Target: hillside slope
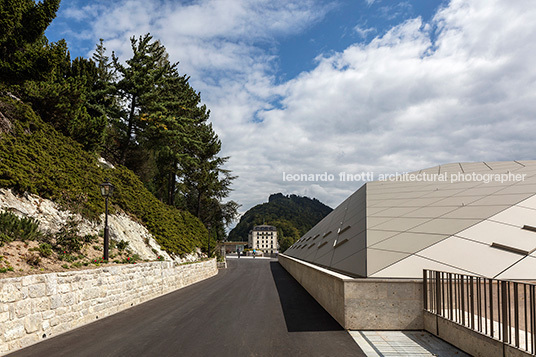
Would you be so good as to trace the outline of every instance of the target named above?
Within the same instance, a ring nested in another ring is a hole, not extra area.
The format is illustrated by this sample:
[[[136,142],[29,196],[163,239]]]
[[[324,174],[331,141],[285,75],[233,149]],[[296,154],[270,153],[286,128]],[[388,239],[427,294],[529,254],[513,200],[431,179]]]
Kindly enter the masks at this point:
[[[72,212],[78,213],[85,218],[97,221],[104,210],[104,201],[99,192],[99,185],[107,179],[116,187],[111,202],[110,213],[124,212],[145,226],[164,250],[175,256],[181,256],[195,251],[196,247],[203,247],[207,246],[208,232],[202,223],[188,212],[180,211],[164,204],[155,198],[143,185],[136,175],[124,167],[112,168],[99,163],[96,157],[84,151],[80,144],[56,131],[53,127],[46,123],[26,104],[8,94],[1,94],[0,99],[0,188],[9,188],[20,194],[31,193],[51,200]]]
[[[243,215],[237,225],[229,234],[229,240],[234,241],[243,241],[247,240],[248,232],[256,225],[265,223],[276,226],[278,229],[280,248],[281,252],[285,250],[323,218],[333,210],[316,199],[294,195],[286,196],[280,193],[270,195],[268,202],[254,206]]]

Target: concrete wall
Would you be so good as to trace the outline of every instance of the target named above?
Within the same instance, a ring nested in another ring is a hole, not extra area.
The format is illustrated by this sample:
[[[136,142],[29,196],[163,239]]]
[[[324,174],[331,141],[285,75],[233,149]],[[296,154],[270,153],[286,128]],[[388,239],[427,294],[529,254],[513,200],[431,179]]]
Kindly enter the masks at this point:
[[[279,262],[308,292],[331,315],[341,326],[345,326],[344,277],[345,276],[335,273],[333,273],[325,269],[319,268],[313,265],[282,254],[278,256]]]
[[[428,312],[424,312],[424,325],[426,330],[471,355],[477,357],[507,357],[530,356],[531,354],[510,346],[490,337],[456,323],[435,315]]]
[[[345,307],[346,313],[345,328],[355,330],[418,330],[423,329],[423,305],[422,280],[404,279],[376,279],[367,278],[345,280]]]
[[[422,280],[402,279],[354,279],[282,254],[278,256],[280,263],[344,328],[354,330],[416,330],[423,329],[423,309]]]
[[[175,290],[213,276],[217,274],[216,260],[212,259],[204,262],[180,265],[170,262],[155,262],[130,265],[119,265],[85,270],[0,279],[0,354],[27,346],[49,337],[62,333]]]

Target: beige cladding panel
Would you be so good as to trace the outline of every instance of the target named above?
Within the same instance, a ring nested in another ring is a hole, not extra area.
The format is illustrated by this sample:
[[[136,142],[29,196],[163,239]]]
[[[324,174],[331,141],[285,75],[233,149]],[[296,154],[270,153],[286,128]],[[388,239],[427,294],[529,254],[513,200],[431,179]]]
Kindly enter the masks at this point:
[[[527,251],[533,251],[536,247],[536,232],[521,229],[521,228],[513,225],[505,224],[487,220],[456,234],[457,236],[490,245],[496,243]]]
[[[417,255],[426,258],[454,267],[458,267],[477,275],[488,277],[495,276],[521,259],[521,255],[500,250],[493,248],[488,245],[456,237],[450,237],[418,253]]]
[[[489,218],[489,220],[502,223],[516,226],[521,228],[525,225],[536,227],[536,209],[527,208],[520,206],[514,206]],[[536,240],[536,232],[535,235]]]
[[[435,261],[415,255],[412,255],[375,273],[369,275],[369,277],[376,278],[408,278],[406,277],[422,278],[423,273],[423,269],[435,270],[463,274],[467,274],[471,272],[460,269]]]
[[[418,252],[423,249],[428,247],[445,239],[450,236],[446,235],[425,234],[415,233],[401,233],[386,239],[374,245],[370,246],[370,248],[393,251],[412,254]]]
[[[496,279],[529,280],[533,283],[535,279],[536,265],[536,257],[528,256],[522,259],[521,259],[507,270],[499,274],[495,277]]]
[[[439,234],[443,234],[452,235],[465,229],[472,226],[481,220],[461,219],[452,219],[436,218],[438,219],[431,220],[424,223],[409,230],[409,232],[422,233]]]
[[[404,259],[412,254],[407,253],[390,251],[384,250],[379,250],[371,248],[367,248],[367,272],[368,276],[375,273],[384,268]]]

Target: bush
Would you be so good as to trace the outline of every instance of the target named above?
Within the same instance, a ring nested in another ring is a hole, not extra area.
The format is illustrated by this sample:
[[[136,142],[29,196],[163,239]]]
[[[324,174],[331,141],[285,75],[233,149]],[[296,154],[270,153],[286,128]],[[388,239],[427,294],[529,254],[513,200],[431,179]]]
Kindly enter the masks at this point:
[[[36,219],[23,217],[21,218],[11,212],[0,212],[0,246],[6,243],[16,240],[24,241],[29,240],[34,240],[42,237],[42,233],[39,230],[39,224]]]
[[[124,251],[127,247],[129,244],[129,242],[122,240],[116,244],[118,250],[120,251]]]
[[[52,254],[52,246],[48,243],[42,243],[36,248],[31,249],[37,251],[38,251],[41,256],[44,257],[50,257]]]
[[[56,243],[57,249],[64,252],[64,254],[69,253],[74,253],[79,252],[83,245],[83,238],[78,235],[77,230],[77,224],[73,221],[69,221],[66,225],[62,227],[56,235]]]
[[[34,266],[34,267],[39,265],[41,261],[41,259],[38,255],[34,254],[27,254],[25,258],[26,261],[29,265]]]

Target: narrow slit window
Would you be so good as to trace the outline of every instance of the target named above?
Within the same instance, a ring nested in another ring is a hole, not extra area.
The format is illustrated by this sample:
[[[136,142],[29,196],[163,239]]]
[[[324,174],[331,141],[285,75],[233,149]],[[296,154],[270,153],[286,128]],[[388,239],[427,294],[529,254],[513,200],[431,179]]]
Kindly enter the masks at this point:
[[[524,225],[522,228],[522,229],[534,232],[536,232],[536,227],[528,225]]]
[[[338,233],[339,234],[341,234],[347,230],[352,226],[349,225],[345,227],[341,229],[342,228],[339,228]]]
[[[494,242],[491,245],[492,248],[494,248],[510,252],[522,255],[528,255],[533,251],[529,251],[513,247],[498,243]]]
[[[348,239],[345,239],[339,242],[334,245],[334,248],[337,248],[342,245],[346,243],[347,241],[348,243]]]

